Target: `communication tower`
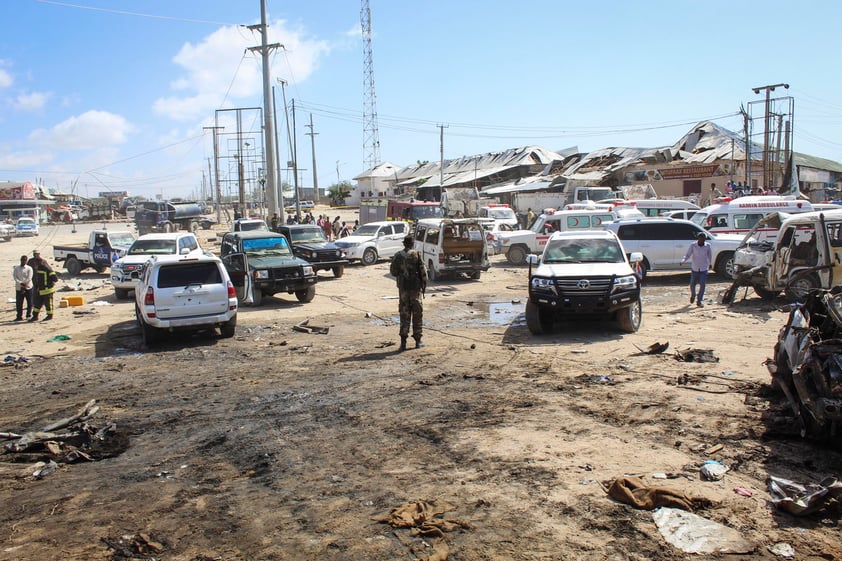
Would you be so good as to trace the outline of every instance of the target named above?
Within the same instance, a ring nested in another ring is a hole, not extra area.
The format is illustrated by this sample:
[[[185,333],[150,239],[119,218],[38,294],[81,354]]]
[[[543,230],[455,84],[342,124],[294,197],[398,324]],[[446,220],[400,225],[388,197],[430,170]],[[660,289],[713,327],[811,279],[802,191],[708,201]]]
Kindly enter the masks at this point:
[[[366,169],[371,169],[380,163],[380,147],[377,114],[371,39],[371,18],[369,0],[362,0],[361,15],[361,26],[364,54],[364,108],[363,112],[364,130],[364,152]]]

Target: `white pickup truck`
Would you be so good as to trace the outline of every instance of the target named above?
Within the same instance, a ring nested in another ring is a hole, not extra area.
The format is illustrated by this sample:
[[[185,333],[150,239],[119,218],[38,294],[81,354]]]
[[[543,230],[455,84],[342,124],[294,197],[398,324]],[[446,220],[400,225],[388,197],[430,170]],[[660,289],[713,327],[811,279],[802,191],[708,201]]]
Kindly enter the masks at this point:
[[[496,235],[495,240],[510,263],[516,265],[525,264],[527,255],[541,253],[546,245],[549,238],[554,232],[565,231],[574,231],[598,229],[604,224],[626,218],[644,218],[643,214],[633,207],[628,206],[608,207],[599,207],[556,211],[551,213],[541,214],[527,230],[517,230],[510,232],[501,232]]]
[[[55,262],[64,262],[65,269],[73,276],[77,275],[86,268],[92,268],[99,273],[110,267],[113,262],[124,255],[135,240],[134,233],[127,231],[92,230],[87,245],[71,246],[54,246],[53,253]]]

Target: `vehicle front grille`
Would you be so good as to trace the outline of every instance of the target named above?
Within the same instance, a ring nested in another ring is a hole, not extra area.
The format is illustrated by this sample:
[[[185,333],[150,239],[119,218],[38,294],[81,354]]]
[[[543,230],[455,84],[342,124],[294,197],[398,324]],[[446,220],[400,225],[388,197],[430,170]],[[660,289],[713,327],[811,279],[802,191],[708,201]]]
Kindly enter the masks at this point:
[[[567,278],[556,280],[556,285],[560,294],[581,296],[602,295],[607,293],[611,285],[612,277],[609,276],[605,277]]]
[[[274,268],[270,269],[270,278],[278,280],[292,280],[302,278],[301,269],[297,267],[293,268]]]

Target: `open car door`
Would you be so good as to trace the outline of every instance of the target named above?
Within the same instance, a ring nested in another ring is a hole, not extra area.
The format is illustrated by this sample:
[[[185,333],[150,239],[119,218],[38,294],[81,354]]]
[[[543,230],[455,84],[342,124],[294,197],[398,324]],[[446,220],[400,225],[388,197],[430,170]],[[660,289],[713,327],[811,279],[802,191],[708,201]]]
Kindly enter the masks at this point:
[[[253,295],[253,280],[250,274],[248,274],[249,269],[247,256],[243,253],[233,253],[222,258],[223,263],[235,288],[240,303],[251,304],[254,302]]]

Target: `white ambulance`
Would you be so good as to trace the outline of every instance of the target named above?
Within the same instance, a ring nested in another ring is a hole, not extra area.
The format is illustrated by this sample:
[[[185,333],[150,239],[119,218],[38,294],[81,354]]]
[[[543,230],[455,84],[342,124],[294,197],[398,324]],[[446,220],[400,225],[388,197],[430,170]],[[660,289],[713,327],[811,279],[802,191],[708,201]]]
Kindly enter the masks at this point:
[[[629,200],[619,199],[608,199],[597,202],[598,205],[610,204],[618,208],[623,205],[628,205],[636,208],[646,217],[658,217],[662,216],[666,213],[676,211],[691,211],[700,210],[699,206],[687,200],[675,199],[633,199]]]
[[[690,220],[714,234],[727,233],[745,234],[749,232],[761,218],[773,212],[781,212],[791,214],[810,212],[814,210],[809,201],[786,196],[768,195],[764,196],[746,196],[733,199],[729,197],[714,198],[714,203],[696,212]],[[774,239],[777,235],[777,229],[771,228],[766,237]]]

